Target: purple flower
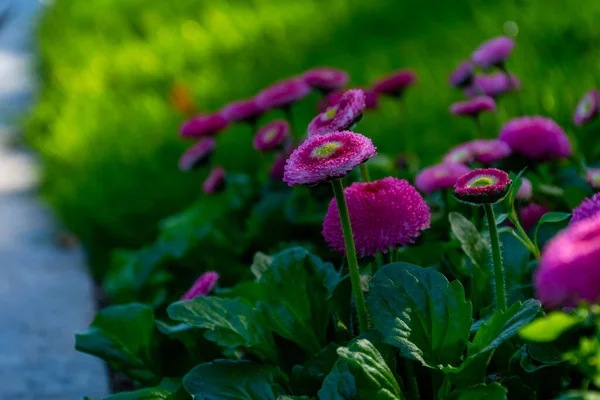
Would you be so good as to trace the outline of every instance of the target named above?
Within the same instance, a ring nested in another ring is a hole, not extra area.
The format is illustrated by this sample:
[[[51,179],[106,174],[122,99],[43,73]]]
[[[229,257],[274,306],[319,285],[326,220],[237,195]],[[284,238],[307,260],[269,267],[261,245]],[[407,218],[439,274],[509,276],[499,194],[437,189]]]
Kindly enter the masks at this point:
[[[504,36],[499,36],[482,43],[472,54],[472,62],[484,69],[494,66],[501,66],[510,55],[515,45],[514,39]]]
[[[468,164],[474,161],[475,158],[475,154],[473,150],[473,142],[467,142],[459,145],[451,149],[443,158],[443,163],[451,163]]]
[[[572,225],[555,236],[545,247],[538,267],[534,274],[534,283],[537,298],[548,308],[568,306],[575,306],[581,301],[596,303],[600,298],[600,265],[598,261],[600,257],[600,213],[592,217]]]
[[[211,155],[213,154],[216,147],[216,140],[212,137],[203,137],[182,154],[178,163],[180,171],[188,171],[206,164]]]
[[[572,213],[572,217],[570,221],[570,225],[571,225],[582,220],[588,219],[596,214],[600,211],[600,193],[596,193],[590,198],[584,199],[580,205],[574,209]]]
[[[281,148],[290,135],[290,128],[288,122],[282,119],[278,119],[271,122],[259,129],[254,138],[253,143],[254,148],[259,151],[267,151]]]
[[[412,71],[407,69],[398,71],[390,75],[380,79],[373,84],[372,90],[379,94],[394,97],[400,97],[406,88],[413,85],[416,82],[417,78],[416,74]]]
[[[452,114],[457,115],[464,116],[477,117],[481,112],[486,111],[492,112],[496,110],[496,104],[493,98],[486,96],[479,96],[472,99],[465,101],[455,103],[451,105],[450,110]]]
[[[284,174],[285,166],[289,157],[291,153],[286,151],[277,155],[273,161],[270,168],[269,173],[270,178],[276,181],[280,181],[284,179]]]
[[[201,296],[207,296],[212,291],[216,284],[219,278],[219,273],[211,271],[203,274],[196,280],[192,286],[181,298],[181,300],[191,300],[196,297]]]
[[[493,168],[476,169],[467,173],[459,178],[456,183],[454,194],[456,198],[467,203],[478,204],[491,204],[499,201],[505,197],[509,189],[512,182],[506,172]]]
[[[280,81],[262,90],[255,98],[258,105],[265,110],[276,108],[285,108],[300,100],[309,94],[312,88],[300,78],[291,78],[286,80]]]
[[[532,184],[530,180],[522,176],[521,181],[521,185],[519,189],[516,194],[516,198],[520,200],[529,200],[532,196],[533,192],[532,191]]]
[[[365,108],[365,96],[363,91],[359,89],[352,89],[345,92],[337,103],[329,108],[324,112],[318,115],[312,120],[308,126],[308,136],[320,135],[336,131],[340,131],[348,129],[360,119]]]
[[[599,93],[597,89],[592,89],[585,94],[578,104],[575,110],[574,116],[573,118],[575,125],[580,126],[588,122],[594,118],[598,115],[598,111],[600,99],[599,98]]]
[[[505,73],[501,72],[495,72],[497,73],[486,75],[476,75],[473,80],[471,85],[465,89],[465,95],[471,98],[483,95],[495,98],[505,93],[519,90],[521,85],[519,80],[512,72],[509,79]]]
[[[245,122],[252,122],[259,118],[263,114],[265,110],[259,106],[255,99],[249,99],[247,100],[241,100],[230,103],[223,108],[220,113],[224,118],[230,122],[244,121]]]
[[[474,67],[472,63],[468,61],[462,61],[457,67],[449,76],[449,84],[454,87],[460,88],[464,88],[470,85],[473,79],[474,75]]]
[[[467,164],[476,161],[482,164],[488,165],[505,158],[511,154],[511,149],[507,144],[499,140],[491,139],[481,139],[463,143],[453,148],[443,157],[443,162]]]
[[[600,187],[600,168],[589,168],[586,173],[586,179],[590,186],[595,189],[599,189]]]
[[[213,113],[215,114],[200,115],[184,122],[180,129],[181,136],[187,138],[194,138],[206,136],[211,136],[216,134],[223,130],[227,126],[228,122],[220,113]]]
[[[344,91],[335,91],[327,94],[325,101],[320,101],[318,109],[320,113],[324,112],[328,108],[337,104],[345,93]],[[372,109],[377,109],[379,100],[377,93],[370,89],[360,88],[363,92],[365,96],[365,105],[367,110]]]
[[[453,188],[459,177],[470,171],[470,169],[463,164],[455,163],[442,163],[424,169],[415,177],[415,185],[419,191],[428,194],[441,189],[448,189]]]
[[[512,119],[503,126],[499,135],[499,139],[505,142],[510,146],[512,150],[534,160],[548,160],[569,157],[572,152],[571,145],[568,138],[561,127],[551,119],[539,116],[532,117],[523,117]]]
[[[291,155],[287,161],[283,180],[290,186],[305,184],[315,184],[329,179],[342,177],[361,163],[376,155],[376,150],[370,139],[360,134],[348,131],[343,131],[313,136],[304,141]]]
[[[373,256],[379,251],[387,254],[389,248],[412,243],[414,238],[420,236],[420,231],[429,228],[431,215],[428,207],[418,191],[406,181],[391,177],[388,177],[378,181],[361,183],[354,183],[344,190],[357,252],[359,256]],[[341,253],[345,253],[345,248],[338,210],[333,198],[323,223],[323,236],[331,249]]]
[[[531,203],[521,208],[519,212],[521,224],[525,231],[529,231],[536,226],[543,215],[550,211],[546,206],[534,203]]]
[[[204,181],[202,185],[202,191],[206,194],[213,194],[222,191],[225,187],[225,170],[220,167],[214,167],[211,171],[207,177]]]
[[[348,73],[342,70],[329,68],[316,68],[308,71],[303,74],[304,82],[316,89],[325,92],[329,92],[343,87],[348,82],[349,78]]]

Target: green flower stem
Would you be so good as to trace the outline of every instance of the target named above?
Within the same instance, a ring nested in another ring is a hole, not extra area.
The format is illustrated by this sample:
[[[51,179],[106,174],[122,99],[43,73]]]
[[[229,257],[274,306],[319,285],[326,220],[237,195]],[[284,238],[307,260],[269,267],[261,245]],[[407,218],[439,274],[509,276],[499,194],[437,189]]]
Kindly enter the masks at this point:
[[[370,177],[367,165],[365,164],[367,163],[361,163],[360,165],[359,163],[359,168],[362,182],[370,182]]]
[[[537,244],[532,241],[524,230],[518,218],[514,212],[508,215],[511,222],[512,222],[520,236],[521,237],[517,237],[526,248],[530,250],[533,255],[539,260],[541,256]]]
[[[415,372],[413,363],[412,359],[404,358],[403,359],[408,381],[407,384],[409,392],[408,398],[412,400],[420,400],[420,395],[419,390],[418,383]]]
[[[290,133],[292,137],[295,137],[296,132],[295,130],[293,114],[291,105],[288,105],[282,108],[283,113],[284,111],[285,117],[290,127]]]
[[[344,193],[343,186],[341,179],[334,179],[331,181],[336,200],[342,228],[345,245],[351,283],[356,305],[360,331],[364,333],[369,330],[368,315],[364,295],[362,291],[360,274],[350,219]]]
[[[495,287],[496,303],[497,309],[504,311],[508,308],[507,307],[505,281],[505,277],[500,248],[499,238],[492,204],[484,204],[484,208],[487,219],[491,245],[495,280]]]
[[[481,139],[484,138],[485,135],[482,123],[481,122],[480,118],[478,115],[473,117],[477,130],[477,138]]]
[[[519,91],[517,86],[513,87],[513,83],[511,79],[511,76],[508,70],[504,64],[505,63],[501,63],[498,67],[504,73],[508,80],[509,88],[513,89],[518,107],[520,111],[521,115],[525,115],[523,104],[521,98],[520,92]]]

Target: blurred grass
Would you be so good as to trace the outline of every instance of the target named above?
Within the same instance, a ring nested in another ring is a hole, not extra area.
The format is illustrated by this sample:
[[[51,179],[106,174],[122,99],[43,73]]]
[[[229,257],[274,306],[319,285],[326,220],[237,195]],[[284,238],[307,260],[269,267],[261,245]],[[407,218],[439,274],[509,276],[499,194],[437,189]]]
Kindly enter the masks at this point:
[[[218,110],[225,102],[250,96],[269,83],[321,64],[349,70],[352,85],[362,86],[395,69],[409,67],[419,74],[419,84],[408,92],[403,107],[384,99],[379,110],[363,119],[359,130],[372,137],[381,151],[391,154],[407,151],[417,153],[423,164],[435,162],[450,146],[472,137],[471,121],[450,117],[447,106],[462,95],[446,85],[447,75],[459,61],[467,56],[483,39],[516,31],[517,46],[508,67],[522,79],[522,97],[526,113],[547,115],[557,120],[577,142],[571,122],[572,109],[584,91],[596,85],[600,70],[600,31],[594,27],[600,16],[600,2],[564,0],[504,0],[496,3],[483,0],[283,0],[179,0],[175,1],[123,0],[57,0],[43,18],[38,38],[42,87],[38,104],[26,124],[29,141],[41,154],[44,164],[43,194],[66,225],[84,242],[99,273],[111,248],[141,246],[155,235],[157,221],[189,204],[198,194],[203,174],[181,174],[176,168],[176,159],[187,145],[176,136],[182,118],[169,104],[169,92],[176,81],[188,84],[201,111]],[[232,170],[252,171],[259,162],[251,149],[248,128],[239,125],[220,135],[217,162]],[[486,129],[494,136],[501,122],[517,112],[514,101],[508,97],[501,100],[501,112],[484,118]],[[312,96],[295,109],[296,120],[307,122],[314,114],[316,97]],[[599,153],[592,129],[577,133],[589,158]]]

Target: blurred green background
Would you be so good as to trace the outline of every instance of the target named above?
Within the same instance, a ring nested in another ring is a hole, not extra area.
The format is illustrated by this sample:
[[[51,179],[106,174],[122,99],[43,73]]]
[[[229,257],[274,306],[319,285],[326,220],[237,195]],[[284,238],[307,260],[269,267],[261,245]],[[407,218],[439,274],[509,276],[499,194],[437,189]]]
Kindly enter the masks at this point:
[[[390,155],[402,152],[416,153],[424,166],[435,161],[451,146],[472,137],[474,129],[470,120],[450,117],[448,106],[463,95],[447,85],[447,76],[460,60],[468,57],[481,41],[502,34],[516,35],[517,46],[507,66],[523,81],[521,95],[526,113],[548,115],[561,124],[591,159],[600,152],[593,144],[594,128],[576,132],[571,122],[572,110],[583,92],[595,85],[600,67],[599,1],[568,0],[370,0],[57,0],[44,16],[38,33],[39,67],[42,85],[38,104],[26,122],[28,141],[40,152],[44,167],[43,194],[67,227],[83,241],[98,276],[114,247],[135,248],[155,238],[158,220],[179,210],[198,197],[205,172],[187,175],[176,170],[177,159],[188,144],[178,137],[178,128],[184,118],[173,106],[169,96],[177,81],[188,86],[200,111],[217,110],[228,101],[251,96],[267,84],[315,66],[331,66],[348,70],[352,86],[367,86],[376,78],[399,68],[411,67],[419,76],[418,86],[410,89],[402,106],[383,98],[380,109],[367,115],[358,129],[372,138],[381,151]],[[251,171],[261,164],[251,147],[249,128],[235,125],[219,137],[216,161],[232,171]],[[490,137],[495,136],[500,124],[518,111],[510,96],[500,100],[501,112],[483,118]],[[315,113],[316,94],[304,100],[294,111],[302,130]]]

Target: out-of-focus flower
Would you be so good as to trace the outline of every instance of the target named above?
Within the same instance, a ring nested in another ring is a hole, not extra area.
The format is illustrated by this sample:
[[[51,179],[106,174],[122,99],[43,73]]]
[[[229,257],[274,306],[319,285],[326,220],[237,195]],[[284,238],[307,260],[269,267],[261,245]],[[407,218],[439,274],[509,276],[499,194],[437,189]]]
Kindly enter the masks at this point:
[[[521,181],[521,185],[519,189],[516,194],[516,198],[520,200],[529,200],[532,196],[533,193],[532,188],[532,184],[530,180],[522,176]]]
[[[459,177],[470,171],[470,169],[463,164],[455,163],[441,163],[424,169],[415,177],[415,185],[419,191],[428,194],[437,190],[454,188],[455,185]]]
[[[269,172],[270,178],[276,181],[281,181],[284,177],[284,172],[286,163],[292,151],[286,151],[279,154],[277,154],[271,165]]]
[[[305,184],[314,184],[334,178],[338,178],[345,175],[361,163],[376,155],[376,150],[370,139],[360,134],[348,131],[344,131],[312,136],[302,143],[291,155],[287,161],[283,180],[290,186]]]
[[[546,206],[534,203],[530,203],[523,207],[521,207],[519,212],[521,225],[525,231],[528,231],[535,227],[543,215],[544,215],[551,210]]]
[[[312,120],[308,126],[308,136],[320,135],[336,131],[342,131],[349,128],[362,118],[362,114],[365,108],[365,96],[363,91],[359,89],[352,89],[345,92],[336,104],[330,107],[324,112],[318,115]]]
[[[306,83],[312,87],[323,92],[328,92],[342,88],[347,83],[349,79],[348,73],[342,70],[330,68],[316,68],[305,72],[302,77]]]
[[[288,122],[281,119],[270,122],[258,130],[253,141],[253,147],[259,151],[268,151],[280,148],[282,147],[288,138],[290,133],[290,128]]]
[[[450,110],[452,114],[456,115],[465,116],[476,117],[482,112],[487,111],[492,112],[496,110],[496,104],[493,98],[486,96],[479,96],[472,99],[465,101],[455,103],[451,105]]]
[[[257,105],[265,110],[288,107],[307,96],[311,92],[311,87],[300,78],[290,78],[276,83],[262,90],[255,98]]]
[[[485,75],[476,75],[473,80],[471,85],[465,89],[465,96],[472,98],[478,96],[484,95],[495,98],[505,93],[519,90],[521,86],[519,79],[514,74],[510,73],[510,80],[504,72],[496,72],[496,73]]]
[[[184,122],[180,129],[181,136],[187,138],[194,138],[215,135],[227,127],[228,122],[220,113],[213,113],[215,114],[199,115]]]
[[[202,191],[206,194],[212,194],[217,193],[221,191],[225,188],[225,179],[226,171],[221,167],[214,167],[211,171],[207,177],[204,181],[202,185]]]
[[[355,183],[348,187],[344,191],[357,252],[359,256],[373,256],[379,251],[387,254],[389,246],[395,248],[399,245],[405,245],[414,241],[412,240],[420,235],[420,231],[429,228],[431,215],[429,208],[417,190],[406,181],[391,177],[372,182]],[[331,200],[328,211],[324,220],[322,233],[329,246],[335,251],[345,254],[345,247],[339,215],[335,200]]]
[[[194,101],[193,97],[188,87],[185,83],[181,82],[176,82],[173,86],[171,90],[170,100],[173,107],[178,111],[184,115],[189,116],[195,114],[197,108]]]
[[[503,199],[506,195],[512,182],[506,172],[493,168],[476,169],[467,173],[459,178],[456,183],[454,194],[456,198],[464,202],[475,204],[490,204],[495,203]]]
[[[220,114],[230,122],[235,122],[240,121],[252,123],[258,119],[265,111],[262,107],[260,107],[255,99],[250,99],[246,100],[241,100],[229,103],[221,110]]]
[[[589,168],[586,173],[586,179],[590,186],[595,189],[599,189],[600,187],[600,168]]]
[[[460,88],[464,88],[469,86],[473,80],[474,74],[474,67],[472,63],[468,61],[462,61],[457,67],[450,75],[448,80],[450,85],[454,87]]]
[[[219,278],[219,273],[212,271],[203,274],[196,280],[192,286],[181,298],[181,300],[191,300],[196,297],[201,296],[208,296],[215,286]]]
[[[588,122],[594,118],[598,115],[598,111],[600,100],[599,93],[597,89],[592,89],[585,94],[578,104],[575,110],[574,116],[573,118],[575,125],[580,126]]]
[[[596,303],[600,298],[600,265],[598,261],[600,257],[600,213],[592,217],[569,226],[550,240],[543,251],[539,265],[534,274],[534,283],[537,298],[548,308],[553,308],[567,306],[575,306],[581,301]]]
[[[514,39],[506,36],[500,36],[484,42],[474,51],[471,58],[474,63],[484,69],[493,66],[501,66],[510,55],[515,45]]]
[[[216,146],[216,140],[212,137],[203,137],[182,154],[178,163],[180,171],[189,171],[198,167],[205,165],[210,157],[214,153]]]
[[[502,128],[499,137],[499,139],[507,143],[513,151],[519,153],[528,158],[536,160],[548,160],[569,157],[572,152],[572,148],[568,138],[561,127],[551,119],[539,116],[532,117],[522,117],[513,119],[507,122]]]
[[[394,97],[400,97],[408,87],[416,83],[417,77],[415,73],[411,70],[401,70],[378,80],[373,85],[372,90],[379,94]]]
[[[488,165],[508,157],[512,152],[509,146],[504,142],[494,139],[478,139],[461,144],[453,148],[444,156],[443,161],[446,163],[455,163],[468,164],[474,161],[476,161],[482,164]]]
[[[584,199],[580,205],[574,209],[572,213],[572,217],[570,221],[570,225],[589,218],[597,214],[600,210],[600,193],[597,193],[590,198]]]
[[[344,91],[334,91],[327,94],[325,100],[321,100],[318,105],[319,112],[325,112],[328,108],[337,104],[345,93]],[[365,105],[367,110],[372,109],[377,109],[379,100],[377,93],[370,89],[360,88],[363,92],[365,97]]]

